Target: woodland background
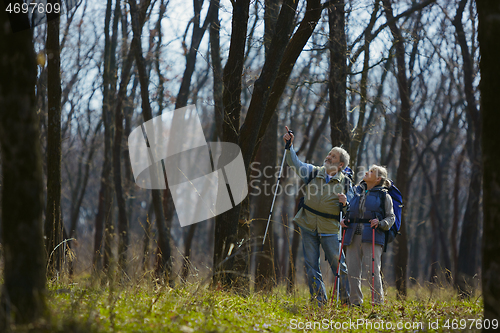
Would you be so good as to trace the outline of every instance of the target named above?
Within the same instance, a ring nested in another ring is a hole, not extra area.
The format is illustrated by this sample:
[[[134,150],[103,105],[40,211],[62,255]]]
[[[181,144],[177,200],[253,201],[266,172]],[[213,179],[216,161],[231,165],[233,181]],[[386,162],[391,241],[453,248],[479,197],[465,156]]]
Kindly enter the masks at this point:
[[[349,153],[356,178],[373,163],[384,165],[405,199],[402,233],[388,248],[383,260],[383,273],[387,284],[395,287],[403,299],[411,285],[453,285],[460,296],[467,298],[479,288],[489,288],[490,302],[485,298],[485,317],[498,318],[500,297],[498,282],[498,227],[498,177],[494,166],[496,147],[494,108],[484,94],[486,88],[492,101],[498,88],[497,65],[491,58],[498,46],[487,44],[498,29],[498,19],[488,19],[481,38],[481,16],[499,9],[496,1],[394,0],[269,0],[195,1],[159,0],[99,1],[79,0],[67,13],[27,31],[14,34],[8,31],[6,14],[2,11],[0,109],[2,165],[2,242],[4,283],[12,298],[21,297],[18,307],[26,309],[20,317],[35,317],[43,303],[16,289],[17,278],[43,293],[47,279],[88,274],[104,282],[117,273],[124,282],[148,274],[173,286],[201,277],[215,287],[234,290],[244,295],[252,291],[267,291],[283,283],[290,291],[305,279],[298,227],[292,222],[299,194],[278,195],[264,252],[259,251],[273,197],[271,192],[248,196],[240,206],[207,221],[181,229],[169,190],[143,190],[135,185],[128,156],[127,138],[130,131],[156,115],[195,103],[208,141],[235,142],[241,147],[248,177],[261,187],[274,185],[285,145],[282,139],[285,124],[295,131],[295,146],[301,160],[318,165],[332,146],[342,145]],[[288,168],[281,180],[282,187],[296,180]],[[325,280],[334,278],[324,265]],[[257,175],[267,167],[267,177]],[[492,8],[481,13],[482,5]]]

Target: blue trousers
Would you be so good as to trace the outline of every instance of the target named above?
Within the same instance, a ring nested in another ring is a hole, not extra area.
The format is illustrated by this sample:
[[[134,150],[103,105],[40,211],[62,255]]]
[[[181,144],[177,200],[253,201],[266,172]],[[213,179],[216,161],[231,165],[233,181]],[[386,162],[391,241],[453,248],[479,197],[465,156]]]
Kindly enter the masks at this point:
[[[339,256],[339,238],[338,234],[323,236],[316,231],[312,232],[301,227],[301,231],[303,243],[303,249],[309,289],[312,298],[317,300],[320,307],[327,302],[327,298],[325,286],[322,277],[320,266],[320,244],[324,251],[327,260],[335,277]],[[347,269],[344,252],[342,254],[340,273],[340,301],[347,302],[349,298],[349,283],[347,273]]]

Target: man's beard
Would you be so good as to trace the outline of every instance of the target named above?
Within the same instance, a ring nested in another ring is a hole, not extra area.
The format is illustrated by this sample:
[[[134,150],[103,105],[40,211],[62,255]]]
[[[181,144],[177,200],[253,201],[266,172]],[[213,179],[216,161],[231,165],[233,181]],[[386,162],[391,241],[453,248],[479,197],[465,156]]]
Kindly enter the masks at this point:
[[[340,162],[335,164],[330,164],[330,163],[325,161],[324,164],[325,170],[326,168],[327,173],[329,173],[333,171],[338,172],[339,170],[339,166]]]

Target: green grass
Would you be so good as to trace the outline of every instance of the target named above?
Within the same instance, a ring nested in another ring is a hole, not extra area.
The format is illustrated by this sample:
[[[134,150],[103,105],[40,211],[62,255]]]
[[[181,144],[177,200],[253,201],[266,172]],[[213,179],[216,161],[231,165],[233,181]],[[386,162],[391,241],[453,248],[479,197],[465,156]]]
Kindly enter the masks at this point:
[[[452,289],[440,288],[431,291],[422,287],[412,288],[406,301],[396,301],[394,290],[390,288],[384,305],[372,310],[369,299],[365,298],[365,303],[361,309],[339,306],[319,308],[310,302],[307,287],[302,285],[295,294],[287,295],[282,286],[269,293],[252,293],[245,297],[226,292],[210,290],[206,284],[189,284],[172,288],[155,284],[146,279],[126,286],[94,286],[87,280],[81,279],[77,284],[50,284],[48,299],[51,315],[50,321],[29,328],[17,327],[16,331],[25,331],[62,332],[290,332],[305,331],[322,332],[329,328],[333,331],[376,332],[382,331],[415,332],[423,330],[429,332],[468,331],[478,331],[478,320],[482,318],[482,298],[477,297],[466,300],[459,300]],[[464,319],[467,330],[460,329]],[[367,289],[364,296],[369,297],[370,293]],[[454,322],[458,330],[452,330]]]

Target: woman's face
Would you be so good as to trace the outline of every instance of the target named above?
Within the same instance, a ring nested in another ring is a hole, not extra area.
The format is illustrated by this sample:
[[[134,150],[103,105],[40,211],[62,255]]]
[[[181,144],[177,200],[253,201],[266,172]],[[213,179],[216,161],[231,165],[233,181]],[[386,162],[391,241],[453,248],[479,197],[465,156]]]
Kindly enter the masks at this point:
[[[363,179],[367,184],[377,184],[380,182],[381,178],[382,177],[378,177],[377,174],[376,170],[370,169],[365,175]]]

